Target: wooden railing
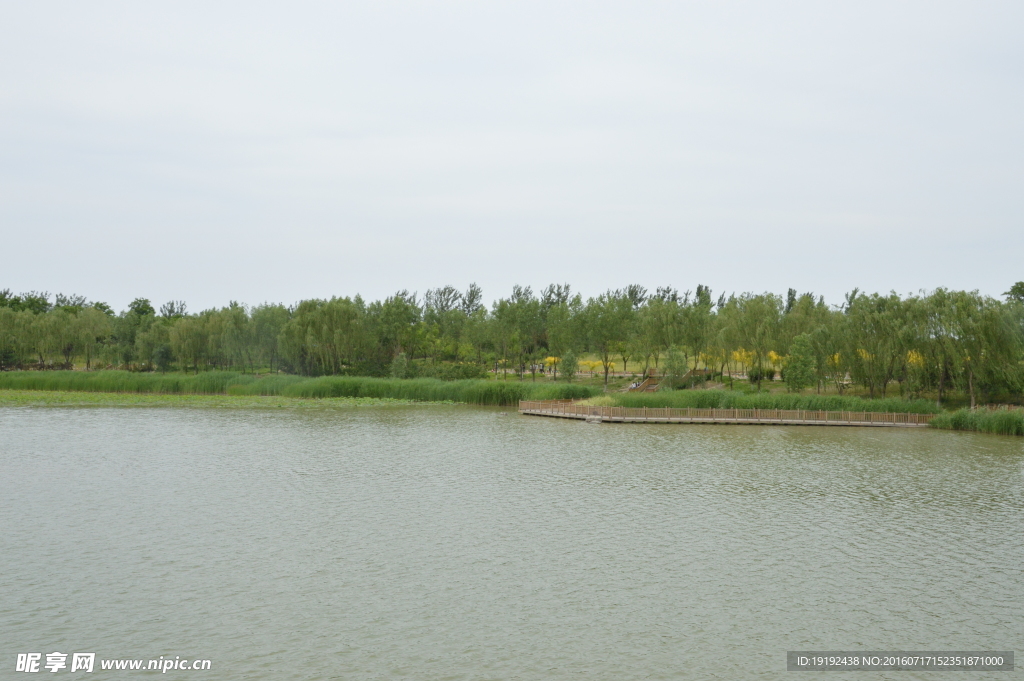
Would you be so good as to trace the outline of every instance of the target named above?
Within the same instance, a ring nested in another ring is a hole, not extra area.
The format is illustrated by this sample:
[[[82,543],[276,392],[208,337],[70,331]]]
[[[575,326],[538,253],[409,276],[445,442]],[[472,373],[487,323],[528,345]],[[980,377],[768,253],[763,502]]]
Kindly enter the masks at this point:
[[[934,414],[891,413],[860,411],[829,411],[762,409],[660,408],[641,407],[637,408],[582,405],[572,401],[519,401],[519,412],[523,414],[616,422],[705,422],[755,424],[855,425],[892,426],[924,426],[933,418]]]
[[[652,376],[648,376],[634,388],[628,388],[626,392],[646,392],[653,391],[658,385],[658,378]]]

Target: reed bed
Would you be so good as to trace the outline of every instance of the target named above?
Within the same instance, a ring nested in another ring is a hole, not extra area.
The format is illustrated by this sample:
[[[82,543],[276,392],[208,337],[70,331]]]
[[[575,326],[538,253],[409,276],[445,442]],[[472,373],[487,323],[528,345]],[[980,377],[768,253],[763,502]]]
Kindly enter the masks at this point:
[[[225,394],[230,386],[247,384],[257,380],[254,376],[235,372],[213,371],[194,375],[180,374],[139,373],[123,371],[78,372],[74,371],[34,371],[30,372],[0,372],[0,389],[64,391],[129,393],[190,394]]]
[[[950,430],[970,431],[995,434],[1024,436],[1024,410],[1019,409],[994,411],[984,410],[973,410],[965,408],[956,411],[939,414],[929,423],[933,427]]]
[[[932,402],[925,400],[907,400],[899,398],[869,399],[853,397],[760,393],[753,394],[724,390],[681,390],[668,392],[644,393],[626,393],[613,396],[614,406],[638,408],[643,407],[750,409],[816,410],[827,411],[860,411],[890,413],[939,413],[940,409]]]
[[[330,376],[314,378],[286,375],[275,375],[258,378],[252,375],[233,372],[207,372],[196,375],[139,373],[119,371],[84,372],[55,371],[51,372],[0,372],[0,389],[127,393],[256,395],[313,398],[385,398],[418,401],[446,401],[484,405],[515,406],[520,400],[577,399],[591,397],[600,393],[600,389],[581,385],[479,380],[444,381],[437,379],[392,379]]]
[[[510,406],[517,405],[520,400],[577,399],[593,396],[601,391],[596,388],[567,384],[537,384],[530,382],[514,382],[479,380],[445,381],[434,379],[388,379],[361,377],[321,377],[296,383],[283,389],[281,394],[285,396],[302,397],[387,397],[420,401],[449,401],[472,404]]]
[[[307,377],[278,374],[255,378],[251,381],[228,384],[226,391],[229,395],[247,395],[276,396],[284,394],[285,389],[293,385],[311,380]]]

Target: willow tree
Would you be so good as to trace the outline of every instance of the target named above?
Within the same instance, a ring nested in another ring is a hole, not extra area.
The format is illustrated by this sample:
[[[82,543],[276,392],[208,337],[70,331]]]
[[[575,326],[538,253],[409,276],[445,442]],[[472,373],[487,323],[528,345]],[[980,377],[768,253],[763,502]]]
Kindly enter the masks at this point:
[[[369,312],[358,298],[340,298],[303,301],[295,310],[290,320],[284,323],[280,335],[281,354],[301,373],[308,375],[336,374],[370,356],[373,347],[379,339],[380,325],[371,320]],[[386,363],[390,363],[394,356],[390,351],[399,341],[400,329],[387,337],[388,349]]]
[[[246,369],[246,364],[253,371],[256,352],[254,340],[254,331],[248,311],[244,306],[235,301],[231,301],[228,307],[222,309],[216,313],[220,320],[220,342],[229,365],[234,366],[241,365],[243,373]]]
[[[737,345],[751,352],[753,365],[756,369],[757,386],[760,391],[765,363],[779,336],[783,304],[781,297],[775,294],[765,293],[760,295],[744,294],[735,299],[735,310],[730,320],[731,326],[730,331]]]
[[[198,373],[200,365],[206,362],[209,351],[209,337],[208,318],[200,316],[189,316],[178,320],[170,329],[169,336],[173,353],[180,358],[185,366],[192,365],[195,373]]]
[[[30,311],[8,306],[0,306],[0,369],[9,370],[18,367],[33,350],[33,325],[36,315]]]
[[[957,349],[961,364],[964,387],[970,398],[971,408],[975,408],[979,377],[991,384],[1000,379],[1005,379],[1019,372],[1020,352],[1020,337],[1015,332],[1010,317],[997,301],[974,292],[955,292],[952,296],[952,327],[951,342]]]
[[[904,302],[895,292],[887,296],[858,294],[856,291],[848,297],[845,312],[848,321],[845,327],[846,355],[853,377],[867,387],[872,398],[878,390],[884,398],[888,383],[893,380],[899,366],[909,349],[908,336],[912,334],[912,328],[908,323]]]
[[[268,367],[273,373],[275,364],[279,356],[279,337],[290,316],[288,309],[283,305],[265,303],[253,308],[250,313],[253,330],[252,338],[260,364]]]
[[[79,347],[84,356],[87,370],[91,369],[93,358],[102,347],[111,330],[110,316],[95,306],[90,306],[83,309],[76,315],[75,324]]]
[[[956,378],[955,374],[960,366],[957,357],[958,350],[954,341],[954,294],[943,288],[938,288],[921,300],[919,309],[922,322],[922,332],[915,350],[921,354],[925,373],[933,375],[937,389],[937,405],[941,407],[947,388],[947,377]]]

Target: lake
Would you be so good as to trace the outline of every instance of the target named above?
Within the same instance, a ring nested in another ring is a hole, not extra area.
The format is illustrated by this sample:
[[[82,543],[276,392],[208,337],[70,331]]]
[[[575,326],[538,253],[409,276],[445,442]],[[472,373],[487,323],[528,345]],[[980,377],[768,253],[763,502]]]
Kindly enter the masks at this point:
[[[1023,650],[1024,641],[1024,441],[1012,438],[917,429],[601,424],[538,418],[461,405],[332,409],[0,408],[0,637],[5,679],[22,652],[96,652],[98,678],[127,678],[125,672],[99,672],[99,659],[210,659],[211,671],[171,671],[176,678],[259,679],[777,679],[786,673],[786,650]],[[929,671],[871,675],[871,678],[934,678]],[[1009,678],[990,672],[970,678]]]

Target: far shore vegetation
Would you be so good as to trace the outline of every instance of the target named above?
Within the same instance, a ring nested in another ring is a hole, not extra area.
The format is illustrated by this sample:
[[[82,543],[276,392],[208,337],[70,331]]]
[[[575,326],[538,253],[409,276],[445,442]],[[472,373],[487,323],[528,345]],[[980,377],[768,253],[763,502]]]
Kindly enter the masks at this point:
[[[668,286],[652,292],[635,285],[585,299],[564,284],[547,286],[537,294],[529,287],[514,286],[511,294],[485,307],[481,289],[473,284],[464,292],[447,285],[420,296],[401,291],[382,301],[367,302],[359,296],[251,306],[236,303],[191,314],[181,300],[157,307],[140,297],[121,312],[79,295],[0,292],[0,389],[69,392],[429,401],[513,406],[519,399],[601,399],[625,406],[699,406],[945,412],[936,426],[989,432],[1013,432],[1024,398],[1024,282],[1017,282],[998,300],[973,292],[939,289],[913,296],[852,292],[834,306],[810,293],[718,295],[703,286],[682,293]],[[650,374],[660,377],[658,393],[621,392]]]
[[[10,390],[0,389],[0,407],[166,407],[256,409],[287,409],[318,410],[343,408],[450,404],[454,403],[426,402],[385,398],[339,398],[311,399],[277,396],[146,393],[120,393],[41,390]]]
[[[1003,408],[999,409],[965,409],[948,412],[944,412],[935,417],[930,423],[931,427],[950,430],[970,431],[994,434],[1024,436],[1024,410]]]
[[[271,375],[261,376],[224,371],[212,371],[196,375],[177,373],[162,374],[121,371],[56,371],[50,372],[19,371],[0,373],[0,390],[44,390],[120,393],[245,396],[279,396],[291,398],[368,398],[431,402],[451,402],[486,405],[512,406],[525,399],[581,399],[601,393],[599,388],[579,384],[503,381],[472,379],[453,381],[426,378],[420,379],[393,379],[339,376],[306,377],[289,375]]]

